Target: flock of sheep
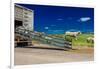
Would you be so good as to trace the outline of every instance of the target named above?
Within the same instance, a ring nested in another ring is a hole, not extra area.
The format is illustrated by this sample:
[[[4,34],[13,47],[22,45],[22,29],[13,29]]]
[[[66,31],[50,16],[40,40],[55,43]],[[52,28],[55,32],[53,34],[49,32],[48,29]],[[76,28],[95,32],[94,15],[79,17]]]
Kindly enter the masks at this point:
[[[83,33],[79,32],[81,31],[73,32],[67,31],[69,32],[65,32],[66,37],[67,36],[70,36],[74,38],[76,41],[78,37],[78,36]],[[89,37],[85,40],[89,43],[94,43],[94,37]],[[41,37],[44,33],[41,33],[37,32],[37,35],[38,33]],[[45,39],[53,39],[51,37],[47,37],[46,35]],[[36,33],[36,32],[35,31],[35,33]]]
[[[77,39],[77,37],[81,34],[82,34],[80,31],[74,32],[67,31],[69,32],[65,32],[66,37],[67,36],[70,36],[74,38],[75,38],[76,41]],[[94,43],[94,38],[93,37],[89,37],[85,40],[89,43]],[[53,38],[47,37],[44,38],[48,39],[52,39]],[[42,36],[43,33],[37,33],[40,34]]]
[[[78,35],[82,34],[80,31],[76,32],[71,32],[67,31],[69,32],[65,32],[65,35],[73,37],[77,40]],[[92,37],[89,37],[85,40],[89,43],[91,43],[89,42],[94,43],[94,38]]]

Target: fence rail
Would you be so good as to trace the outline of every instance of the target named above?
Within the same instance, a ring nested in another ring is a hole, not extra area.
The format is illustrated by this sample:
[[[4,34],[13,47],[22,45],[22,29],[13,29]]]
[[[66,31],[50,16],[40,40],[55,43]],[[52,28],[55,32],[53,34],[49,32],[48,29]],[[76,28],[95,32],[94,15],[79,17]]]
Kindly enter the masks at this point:
[[[30,38],[41,42],[42,43],[49,44],[59,47],[68,48],[72,48],[72,42],[67,41],[63,39],[55,38],[49,36],[44,34],[38,33],[33,32],[25,29],[22,29],[18,28],[15,32],[16,34],[20,34],[23,38],[23,36],[26,38]],[[26,40],[25,42],[27,42]],[[22,41],[21,40],[21,42],[22,42]]]

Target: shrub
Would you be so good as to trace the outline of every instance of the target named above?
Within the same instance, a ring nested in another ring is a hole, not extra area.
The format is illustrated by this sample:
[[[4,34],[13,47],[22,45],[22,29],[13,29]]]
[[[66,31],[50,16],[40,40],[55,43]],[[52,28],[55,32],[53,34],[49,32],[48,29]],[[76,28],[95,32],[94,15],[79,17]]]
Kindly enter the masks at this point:
[[[72,42],[73,37],[65,35],[64,38],[66,41]]]

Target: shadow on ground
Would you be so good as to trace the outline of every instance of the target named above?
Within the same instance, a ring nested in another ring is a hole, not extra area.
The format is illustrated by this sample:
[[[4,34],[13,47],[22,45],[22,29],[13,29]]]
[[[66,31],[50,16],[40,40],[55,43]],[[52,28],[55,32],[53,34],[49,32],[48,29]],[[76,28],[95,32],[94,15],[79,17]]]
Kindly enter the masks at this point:
[[[28,47],[15,47],[18,48],[25,48],[38,49],[45,49],[50,50],[54,50],[67,51],[72,50],[76,50],[78,49],[74,49],[62,48],[52,48],[48,47],[50,48],[46,47],[39,47],[33,46],[35,47],[30,47],[26,46]]]

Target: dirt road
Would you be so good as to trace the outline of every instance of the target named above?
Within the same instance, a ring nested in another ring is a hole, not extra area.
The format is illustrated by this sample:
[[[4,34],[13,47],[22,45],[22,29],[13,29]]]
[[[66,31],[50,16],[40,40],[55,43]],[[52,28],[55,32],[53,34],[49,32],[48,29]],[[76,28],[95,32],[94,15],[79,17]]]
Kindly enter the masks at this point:
[[[15,65],[23,65],[36,64],[40,64],[53,63],[57,63],[70,62],[85,61],[93,61],[94,59],[94,53],[92,52],[94,52],[93,48],[79,48],[78,50],[78,48],[74,50],[65,51],[62,49],[47,48],[43,47],[42,48],[40,47],[29,47],[27,48],[15,48],[15,60],[14,58],[15,62]]]

